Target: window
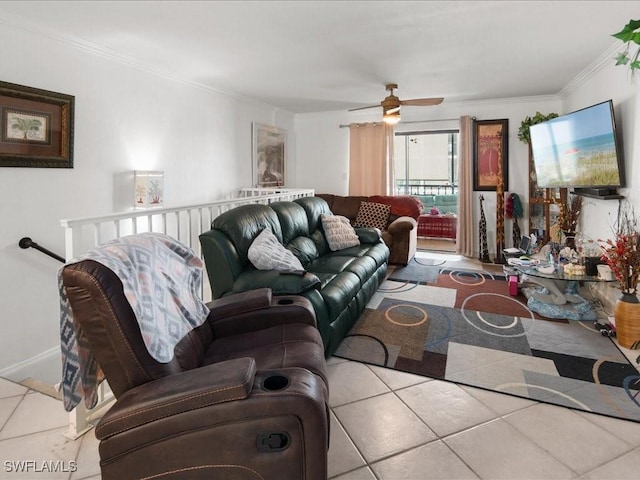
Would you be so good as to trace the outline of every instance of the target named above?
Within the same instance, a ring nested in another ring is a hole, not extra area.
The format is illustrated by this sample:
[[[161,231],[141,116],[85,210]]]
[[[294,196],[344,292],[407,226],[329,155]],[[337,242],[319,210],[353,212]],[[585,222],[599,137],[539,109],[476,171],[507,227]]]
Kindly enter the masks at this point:
[[[394,170],[396,182],[396,194],[424,195],[429,194],[450,194],[458,192],[458,168],[457,164],[458,130],[440,130],[442,131],[396,132],[394,142]]]

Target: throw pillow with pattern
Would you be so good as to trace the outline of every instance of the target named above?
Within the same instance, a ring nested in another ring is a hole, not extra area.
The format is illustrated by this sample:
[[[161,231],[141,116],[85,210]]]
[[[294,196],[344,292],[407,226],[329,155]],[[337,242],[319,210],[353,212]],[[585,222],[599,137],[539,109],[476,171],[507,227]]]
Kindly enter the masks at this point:
[[[278,239],[272,232],[270,228],[265,228],[253,241],[248,251],[248,258],[255,267],[260,270],[275,270],[279,271],[304,270],[300,260],[289,250],[279,243]]]
[[[324,232],[331,251],[336,251],[355,246],[360,245],[360,240],[347,217],[336,215],[321,214],[321,220]]]
[[[355,227],[364,227],[377,228],[382,231],[386,228],[390,211],[390,206],[384,204],[369,202],[362,202],[355,221]]]

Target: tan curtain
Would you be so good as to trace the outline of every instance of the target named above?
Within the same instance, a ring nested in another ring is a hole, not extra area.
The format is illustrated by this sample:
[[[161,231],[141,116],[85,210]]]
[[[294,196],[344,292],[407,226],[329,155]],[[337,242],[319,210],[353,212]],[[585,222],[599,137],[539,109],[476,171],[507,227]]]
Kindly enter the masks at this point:
[[[349,181],[349,195],[357,196],[392,195],[394,190],[393,159],[393,144],[394,130],[393,126],[382,123],[366,123],[364,124],[350,124],[350,158]]]
[[[473,216],[474,209],[473,198],[473,118],[469,116],[462,116],[460,120],[460,128],[459,151],[458,159],[459,163],[458,173],[459,193],[458,223],[456,249],[456,253],[469,257],[474,257],[474,234],[475,228]]]

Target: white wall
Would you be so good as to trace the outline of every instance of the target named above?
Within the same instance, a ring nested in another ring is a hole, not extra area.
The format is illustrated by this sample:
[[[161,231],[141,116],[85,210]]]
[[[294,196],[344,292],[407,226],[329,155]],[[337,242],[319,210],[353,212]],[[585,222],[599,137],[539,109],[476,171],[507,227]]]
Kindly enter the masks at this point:
[[[559,97],[544,96],[492,101],[461,103],[447,103],[446,99],[441,105],[433,107],[405,107],[402,111],[402,121],[397,125],[396,130],[436,130],[444,128],[458,128],[460,115],[474,116],[478,120],[509,119],[509,193],[518,193],[526,215],[528,211],[528,148],[517,137],[518,130],[523,119],[539,111],[545,114],[552,112],[561,113],[561,102]],[[349,128],[339,128],[340,123],[344,125],[355,122],[380,121],[382,112],[372,108],[371,113],[351,112],[333,112],[296,115],[297,161],[297,182],[301,186],[315,189],[319,192],[348,195]],[[474,219],[479,220],[479,195],[484,194],[484,210],[487,221],[487,236],[491,259],[495,256],[496,244],[496,192],[476,192]],[[511,221],[505,221],[506,228],[505,237],[508,247],[511,239]],[[526,233],[528,226],[528,215],[520,220],[520,228]],[[478,250],[478,230],[474,228],[475,250]]]
[[[64,238],[59,219],[89,216],[132,209],[133,169],[165,171],[165,206],[174,206],[205,202],[227,197],[240,187],[251,185],[251,121],[279,126],[290,131],[287,178],[295,178],[295,137],[293,133],[293,115],[270,107],[180,82],[14,24],[0,19],[0,44],[3,50],[0,65],[0,80],[75,96],[75,148],[73,169],[0,168],[0,300],[0,374],[16,380],[32,375],[59,377],[59,349],[57,271],[61,264],[33,249],[23,250],[18,247],[19,239],[26,236],[54,252],[64,255]],[[50,367],[46,374],[42,368],[43,363]]]

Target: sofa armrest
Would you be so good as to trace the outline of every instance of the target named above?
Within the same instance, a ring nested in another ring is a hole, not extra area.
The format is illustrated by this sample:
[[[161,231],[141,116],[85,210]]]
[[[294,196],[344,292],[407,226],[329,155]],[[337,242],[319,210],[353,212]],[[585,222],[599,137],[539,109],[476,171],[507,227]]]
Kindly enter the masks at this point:
[[[392,234],[397,234],[395,233],[410,231],[417,228],[417,222],[413,217],[403,216],[396,219],[387,227],[387,231]]]
[[[381,242],[381,233],[379,229],[375,228],[361,227],[354,228],[354,229],[359,238],[361,244],[375,244]]]
[[[180,413],[198,409],[207,406],[247,398],[251,392],[256,372],[256,364],[253,358],[245,357],[217,363],[167,376],[131,389],[122,395],[115,404],[101,419],[96,429],[96,437],[101,440],[122,432]]]

